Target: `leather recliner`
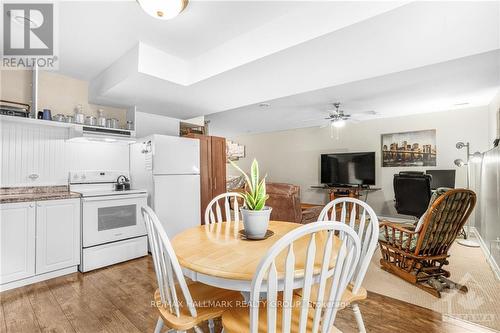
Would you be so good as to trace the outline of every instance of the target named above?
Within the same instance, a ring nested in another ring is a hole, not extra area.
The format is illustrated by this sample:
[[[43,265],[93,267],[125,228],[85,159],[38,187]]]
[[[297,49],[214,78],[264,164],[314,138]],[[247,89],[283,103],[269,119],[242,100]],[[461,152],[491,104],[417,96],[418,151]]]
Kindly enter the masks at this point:
[[[266,183],[266,191],[269,195],[269,198],[265,204],[272,207],[271,220],[292,222],[304,224],[317,221],[317,219],[323,207],[322,206],[307,208],[309,209],[302,210],[300,202],[300,187],[297,185],[282,183]]]

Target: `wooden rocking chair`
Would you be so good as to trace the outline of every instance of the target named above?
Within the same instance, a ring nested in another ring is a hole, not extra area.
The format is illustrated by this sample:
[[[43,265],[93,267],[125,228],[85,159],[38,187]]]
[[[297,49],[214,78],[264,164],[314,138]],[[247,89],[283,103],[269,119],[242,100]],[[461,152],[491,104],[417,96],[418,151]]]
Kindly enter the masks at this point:
[[[469,217],[476,203],[476,194],[472,191],[464,189],[447,190],[434,200],[426,212],[421,227],[387,222],[380,222],[380,232],[379,243],[382,255],[380,262],[382,269],[398,276],[437,297],[441,297],[441,291],[447,288],[468,292],[467,287],[453,282],[447,279],[451,273],[442,267],[448,264],[449,249]]]

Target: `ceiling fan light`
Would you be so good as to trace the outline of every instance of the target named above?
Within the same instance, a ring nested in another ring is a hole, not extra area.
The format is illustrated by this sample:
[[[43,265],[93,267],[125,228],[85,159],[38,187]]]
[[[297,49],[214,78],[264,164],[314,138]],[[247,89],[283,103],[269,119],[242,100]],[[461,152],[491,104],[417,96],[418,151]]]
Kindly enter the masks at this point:
[[[159,19],[164,20],[168,20],[173,18],[179,15],[187,6],[189,0],[137,0],[142,9],[148,14],[153,17]]]
[[[336,120],[332,122],[333,127],[340,128],[344,127],[346,124],[345,120],[339,119],[341,120]]]

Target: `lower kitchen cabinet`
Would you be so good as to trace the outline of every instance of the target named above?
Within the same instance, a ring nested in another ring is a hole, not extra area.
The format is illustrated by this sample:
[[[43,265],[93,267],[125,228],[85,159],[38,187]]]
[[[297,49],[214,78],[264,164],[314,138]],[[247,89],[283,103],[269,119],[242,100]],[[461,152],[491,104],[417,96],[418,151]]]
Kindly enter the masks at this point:
[[[75,271],[77,266],[80,262],[80,242],[81,238],[80,225],[80,199],[63,199],[31,202],[0,204],[0,291],[9,289]]]
[[[33,202],[24,203],[0,204],[0,284],[22,279],[35,275],[35,239],[36,235],[35,226],[35,205]]]
[[[78,265],[80,261],[80,199],[66,199],[62,200],[54,200],[37,202],[36,207],[36,274],[40,274],[72,266]]]

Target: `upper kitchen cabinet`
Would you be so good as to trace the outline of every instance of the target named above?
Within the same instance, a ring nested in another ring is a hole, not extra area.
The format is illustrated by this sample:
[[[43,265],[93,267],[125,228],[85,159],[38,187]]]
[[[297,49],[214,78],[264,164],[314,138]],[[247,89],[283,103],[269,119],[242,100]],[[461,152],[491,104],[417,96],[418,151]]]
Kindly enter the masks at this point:
[[[0,284],[2,284],[32,276],[35,274],[35,205],[32,201],[28,203],[22,203],[0,204]]]
[[[36,233],[36,273],[40,274],[77,265],[80,263],[80,199],[65,199],[63,200],[54,200],[37,202],[36,207],[37,220]]]

